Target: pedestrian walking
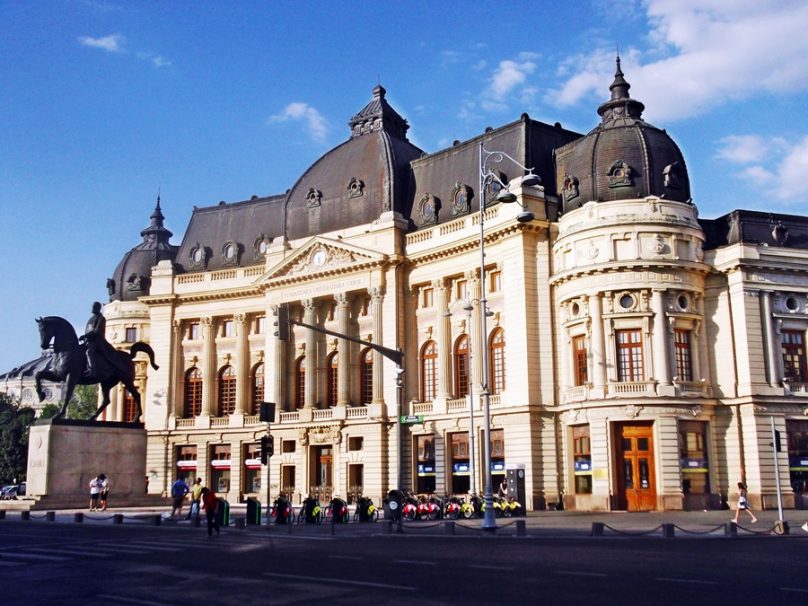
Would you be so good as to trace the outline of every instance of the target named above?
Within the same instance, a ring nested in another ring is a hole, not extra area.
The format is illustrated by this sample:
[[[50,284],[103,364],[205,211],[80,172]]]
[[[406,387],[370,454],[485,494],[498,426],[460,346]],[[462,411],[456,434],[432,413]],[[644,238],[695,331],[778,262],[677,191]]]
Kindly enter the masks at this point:
[[[89,484],[90,494],[90,498],[89,511],[96,511],[98,510],[100,494],[102,485],[102,481],[99,474],[91,480]]]
[[[745,484],[742,482],[738,482],[739,496],[738,504],[733,522],[738,525],[738,519],[741,511],[744,510],[752,517],[752,523],[756,523],[758,520],[749,506],[747,498],[747,490]]]
[[[202,502],[206,513],[207,525],[207,531],[209,538],[213,533],[214,528],[217,536],[220,534],[220,529],[217,518],[219,504],[219,500],[216,496],[216,494],[207,487],[201,488]]]
[[[189,488],[185,482],[183,477],[179,477],[172,485],[171,491],[172,501],[172,507],[171,519],[180,519],[184,500],[189,491]]]
[[[200,515],[201,498],[203,487],[201,478],[196,478],[190,490],[191,502],[188,515],[185,519],[198,518]]]
[[[109,479],[103,473],[98,476],[101,481],[101,487],[99,495],[100,501],[100,506],[101,511],[105,511],[107,509],[109,492]]]

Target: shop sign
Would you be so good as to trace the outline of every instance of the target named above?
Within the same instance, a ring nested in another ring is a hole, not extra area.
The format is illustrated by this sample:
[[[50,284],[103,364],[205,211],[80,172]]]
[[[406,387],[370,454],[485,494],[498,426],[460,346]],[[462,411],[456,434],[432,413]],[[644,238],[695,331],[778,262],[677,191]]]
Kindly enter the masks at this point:
[[[196,469],[197,465],[197,460],[181,460],[177,462],[177,467],[183,469]]]
[[[465,462],[459,462],[453,464],[453,475],[469,475],[469,463]]]
[[[420,477],[424,477],[435,476],[435,464],[418,464],[418,470],[417,475]]]
[[[592,471],[591,459],[583,459],[574,461],[574,469],[575,473],[588,473]]]
[[[400,422],[403,424],[416,424],[423,423],[424,418],[423,415],[400,415]]]
[[[798,456],[789,456],[789,467],[791,471],[808,471],[808,457],[802,456],[796,455]]]
[[[681,458],[681,471],[684,473],[707,473],[708,469],[707,460],[704,458]]]
[[[216,468],[230,468],[231,464],[231,462],[228,458],[227,460],[212,460],[211,463],[211,467]]]

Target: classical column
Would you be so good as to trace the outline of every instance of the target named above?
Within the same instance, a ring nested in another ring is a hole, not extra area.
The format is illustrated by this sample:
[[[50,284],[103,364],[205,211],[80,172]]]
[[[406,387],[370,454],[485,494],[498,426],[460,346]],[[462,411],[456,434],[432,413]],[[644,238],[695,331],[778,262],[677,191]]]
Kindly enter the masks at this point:
[[[216,369],[217,365],[215,345],[215,323],[211,317],[200,318],[200,325],[203,336],[202,366],[203,382],[202,405],[201,416],[211,416],[215,411],[215,385]]]
[[[664,291],[659,289],[653,289],[651,303],[654,316],[654,333],[653,340],[654,372],[655,378],[660,386],[667,386],[671,385],[670,369],[668,352],[669,340],[669,333],[667,329],[664,305]]]
[[[384,287],[372,287],[369,291],[371,298],[373,321],[373,342],[377,344],[383,344],[383,303],[385,292]],[[384,402],[383,391],[383,357],[380,352],[374,350],[373,357],[373,398],[372,403],[376,404],[380,404]]]
[[[761,307],[761,321],[764,337],[764,343],[766,359],[766,378],[769,385],[774,386],[779,385],[782,378],[782,374],[779,370],[779,365],[776,353],[778,349],[775,331],[774,332],[772,311],[771,292],[767,291],[760,291]]]
[[[337,359],[338,365],[338,381],[337,406],[350,406],[350,342],[346,339],[339,339]],[[338,332],[342,334],[349,334],[350,326],[350,313],[352,298],[348,293],[338,293],[335,295],[336,305],[336,312],[338,327]]]
[[[589,296],[589,304],[591,320],[591,338],[593,377],[593,388],[602,390],[606,384],[606,355],[604,337],[604,331],[602,311],[602,302],[600,292]]]
[[[471,314],[471,325],[466,329],[469,333],[472,354],[471,365],[471,372],[474,394],[480,394],[482,382],[482,355],[481,320],[479,311]],[[479,278],[479,270],[467,272],[466,278],[469,297],[469,305],[477,304],[479,310],[481,294],[481,282]]]
[[[317,332],[307,329],[305,340],[305,399],[304,408],[310,409],[315,407],[317,400]],[[314,299],[307,299],[302,302],[304,307],[304,323],[312,325],[317,325],[317,306]]]
[[[172,352],[170,362],[170,373],[173,372],[173,376],[169,380],[168,416],[180,417],[187,413],[183,410],[183,404],[185,364],[184,352],[182,343],[183,339],[182,325],[181,322],[175,319],[172,324]]]
[[[292,404],[285,399],[286,392],[285,387],[287,383],[286,366],[287,359],[286,352],[286,343],[276,336],[273,337],[274,345],[274,363],[272,368],[273,378],[272,388],[273,398],[280,410],[287,410]],[[273,315],[277,315],[278,305],[273,305],[271,309]]]
[[[448,311],[449,297],[449,288],[446,280],[442,279],[433,280],[432,285],[435,298],[437,333],[436,337],[438,354],[437,365],[437,374],[436,397],[440,399],[448,399],[451,395],[450,375],[451,357],[450,336],[450,317],[443,315]]]
[[[246,314],[236,314],[234,317],[234,324],[237,332],[236,351],[236,357],[235,357],[237,377],[236,378],[236,399],[235,414],[244,414],[248,408],[248,401],[250,397],[249,378],[250,359],[248,338],[249,328]]]
[[[702,381],[706,381],[709,375],[707,347],[706,328],[704,305],[704,297],[700,295],[695,298],[696,309],[700,319],[696,324],[697,346],[699,355],[698,364],[693,367],[698,372],[698,376],[693,378]]]

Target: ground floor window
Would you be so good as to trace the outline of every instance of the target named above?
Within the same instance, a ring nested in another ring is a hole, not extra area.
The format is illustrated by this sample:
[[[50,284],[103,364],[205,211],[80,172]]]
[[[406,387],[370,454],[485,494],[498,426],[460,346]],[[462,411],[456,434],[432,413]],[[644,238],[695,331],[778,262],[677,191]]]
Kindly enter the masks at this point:
[[[243,478],[243,492],[248,493],[259,493],[261,489],[261,448],[260,443],[253,443],[244,445],[244,452],[243,459],[244,463]]]
[[[590,425],[572,426],[573,454],[574,478],[574,488],[576,494],[592,494],[592,465],[590,431]]]
[[[190,486],[195,480],[197,476],[197,448],[194,444],[176,447],[176,457],[177,477],[185,479],[186,483]]]
[[[295,477],[295,465],[283,465],[281,468],[281,480],[280,484],[281,488],[281,492],[291,499],[296,490]]]
[[[492,486],[495,491],[506,476],[505,461],[504,434],[504,429],[490,429],[490,436],[491,471],[492,479]]]
[[[355,500],[363,494],[364,478],[364,468],[363,464],[348,464],[348,493],[347,497],[349,505],[357,501]]]
[[[790,478],[791,484],[795,494],[808,494],[808,421],[798,420],[786,420],[786,424]]]
[[[225,493],[230,490],[231,470],[231,448],[229,444],[223,445],[214,445],[210,447],[210,464],[211,468],[209,485],[216,493]]]
[[[708,494],[710,490],[707,441],[707,430],[708,426],[706,422],[692,421],[679,421],[679,436],[680,464],[682,476],[682,489],[684,494]]]
[[[469,434],[466,432],[449,434],[451,474],[451,491],[457,494],[467,493],[470,489],[470,467]]]
[[[415,436],[417,468],[416,477],[416,492],[421,493],[431,493],[435,491],[436,485],[436,466],[434,442],[434,434]]]

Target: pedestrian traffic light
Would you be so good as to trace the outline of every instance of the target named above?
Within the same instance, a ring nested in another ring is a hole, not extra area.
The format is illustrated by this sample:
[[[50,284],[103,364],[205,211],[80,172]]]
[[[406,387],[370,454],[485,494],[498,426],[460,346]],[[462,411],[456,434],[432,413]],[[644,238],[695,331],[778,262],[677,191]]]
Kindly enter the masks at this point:
[[[261,463],[264,465],[268,463],[268,459],[274,454],[274,441],[272,437],[268,435],[261,438]]]
[[[276,328],[274,335],[281,341],[289,341],[289,321],[288,308],[287,304],[279,304],[276,309],[275,313],[276,317],[274,324]]]
[[[275,409],[275,403],[269,402],[261,402],[259,410],[259,418],[260,422],[266,422],[268,423],[274,421]]]

